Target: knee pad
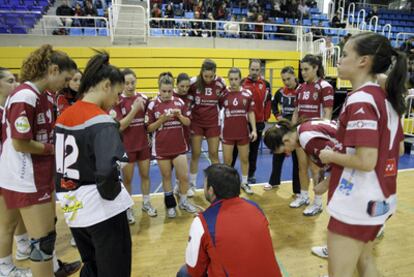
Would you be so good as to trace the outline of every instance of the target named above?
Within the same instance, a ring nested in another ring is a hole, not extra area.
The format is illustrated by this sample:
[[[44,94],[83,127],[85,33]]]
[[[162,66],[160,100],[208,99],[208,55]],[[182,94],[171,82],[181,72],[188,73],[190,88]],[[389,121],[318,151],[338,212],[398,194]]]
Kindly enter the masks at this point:
[[[178,205],[177,204],[176,200],[173,194],[169,195],[165,195],[164,198],[165,206],[168,208],[174,208]]]
[[[46,236],[38,239],[32,239],[31,241],[31,245],[30,260],[36,262],[41,262],[48,261],[52,259],[55,246],[56,237],[56,233],[57,232],[53,231]]]

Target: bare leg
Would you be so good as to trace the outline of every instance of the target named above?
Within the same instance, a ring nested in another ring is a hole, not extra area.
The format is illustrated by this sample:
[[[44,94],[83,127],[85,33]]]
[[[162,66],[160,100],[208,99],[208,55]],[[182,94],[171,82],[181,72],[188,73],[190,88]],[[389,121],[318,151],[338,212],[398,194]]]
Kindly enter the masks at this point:
[[[132,190],[131,189],[131,185],[134,171],[134,167],[135,163],[128,163],[127,165],[122,168],[123,178],[123,182],[125,187],[130,194],[131,194]]]
[[[222,144],[223,151],[223,155],[224,163],[231,166],[232,161],[233,157],[233,153],[234,145],[224,144]]]
[[[212,137],[207,139],[208,147],[209,158],[211,162],[211,164],[214,164],[219,163],[218,153],[219,143],[219,137]]]

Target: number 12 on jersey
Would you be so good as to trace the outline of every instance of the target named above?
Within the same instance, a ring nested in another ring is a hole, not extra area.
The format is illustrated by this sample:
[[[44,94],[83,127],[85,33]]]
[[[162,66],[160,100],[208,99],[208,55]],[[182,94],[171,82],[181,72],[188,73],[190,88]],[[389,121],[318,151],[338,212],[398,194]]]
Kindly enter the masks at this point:
[[[68,168],[73,165],[77,162],[79,154],[79,150],[76,141],[75,137],[72,135],[67,135],[66,137],[62,134],[57,133],[56,136],[55,152],[56,166],[56,172],[62,174],[64,178],[68,178],[78,180],[80,179],[79,171],[76,169]]]

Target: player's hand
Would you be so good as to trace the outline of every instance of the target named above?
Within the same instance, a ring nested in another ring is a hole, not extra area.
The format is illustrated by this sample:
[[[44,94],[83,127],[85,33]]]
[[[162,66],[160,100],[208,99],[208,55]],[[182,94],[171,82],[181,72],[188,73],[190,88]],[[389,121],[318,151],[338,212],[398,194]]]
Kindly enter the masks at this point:
[[[162,124],[163,123],[173,118],[173,115],[172,114],[168,114],[164,113],[165,114],[160,115],[159,120],[161,120]]]
[[[256,131],[252,131],[250,134],[250,139],[252,142],[256,141],[257,137],[257,132]]]
[[[182,116],[182,113],[180,109],[174,109],[172,112],[173,115],[178,118],[181,114]]]
[[[323,164],[328,164],[332,162],[332,156],[334,153],[335,152],[330,149],[324,149],[320,151],[319,158]]]
[[[329,185],[328,178],[325,178],[325,179],[316,185],[313,190],[314,190],[315,194],[321,195],[325,193],[328,189]]]
[[[132,108],[136,110],[145,110],[145,100],[143,98],[139,97],[137,98],[136,98],[132,105]]]

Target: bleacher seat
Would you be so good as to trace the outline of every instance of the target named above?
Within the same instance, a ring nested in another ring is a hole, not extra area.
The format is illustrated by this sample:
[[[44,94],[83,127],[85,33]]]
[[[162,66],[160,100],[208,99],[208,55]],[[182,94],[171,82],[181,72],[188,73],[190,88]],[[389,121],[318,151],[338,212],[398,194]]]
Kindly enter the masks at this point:
[[[82,28],[70,28],[69,35],[72,36],[82,36],[83,33]]]
[[[27,29],[25,27],[19,26],[15,26],[11,28],[11,33],[14,34],[27,34]]]
[[[100,17],[104,16],[104,9],[97,9],[97,16],[102,16]]]
[[[85,28],[84,31],[83,35],[86,36],[97,36],[97,32],[95,28]]]
[[[151,28],[150,31],[150,35],[153,36],[162,36],[163,34],[162,29],[156,28]]]
[[[183,16],[187,19],[193,19],[194,17],[194,13],[192,12],[185,12],[185,16]]]
[[[99,29],[98,32],[98,36],[108,36],[108,32],[107,29]]]
[[[1,34],[5,34],[9,33],[9,32],[8,28],[4,26],[0,26],[0,32]]]
[[[303,19],[303,25],[306,26],[311,26],[312,24],[311,25],[311,20],[309,19]]]

